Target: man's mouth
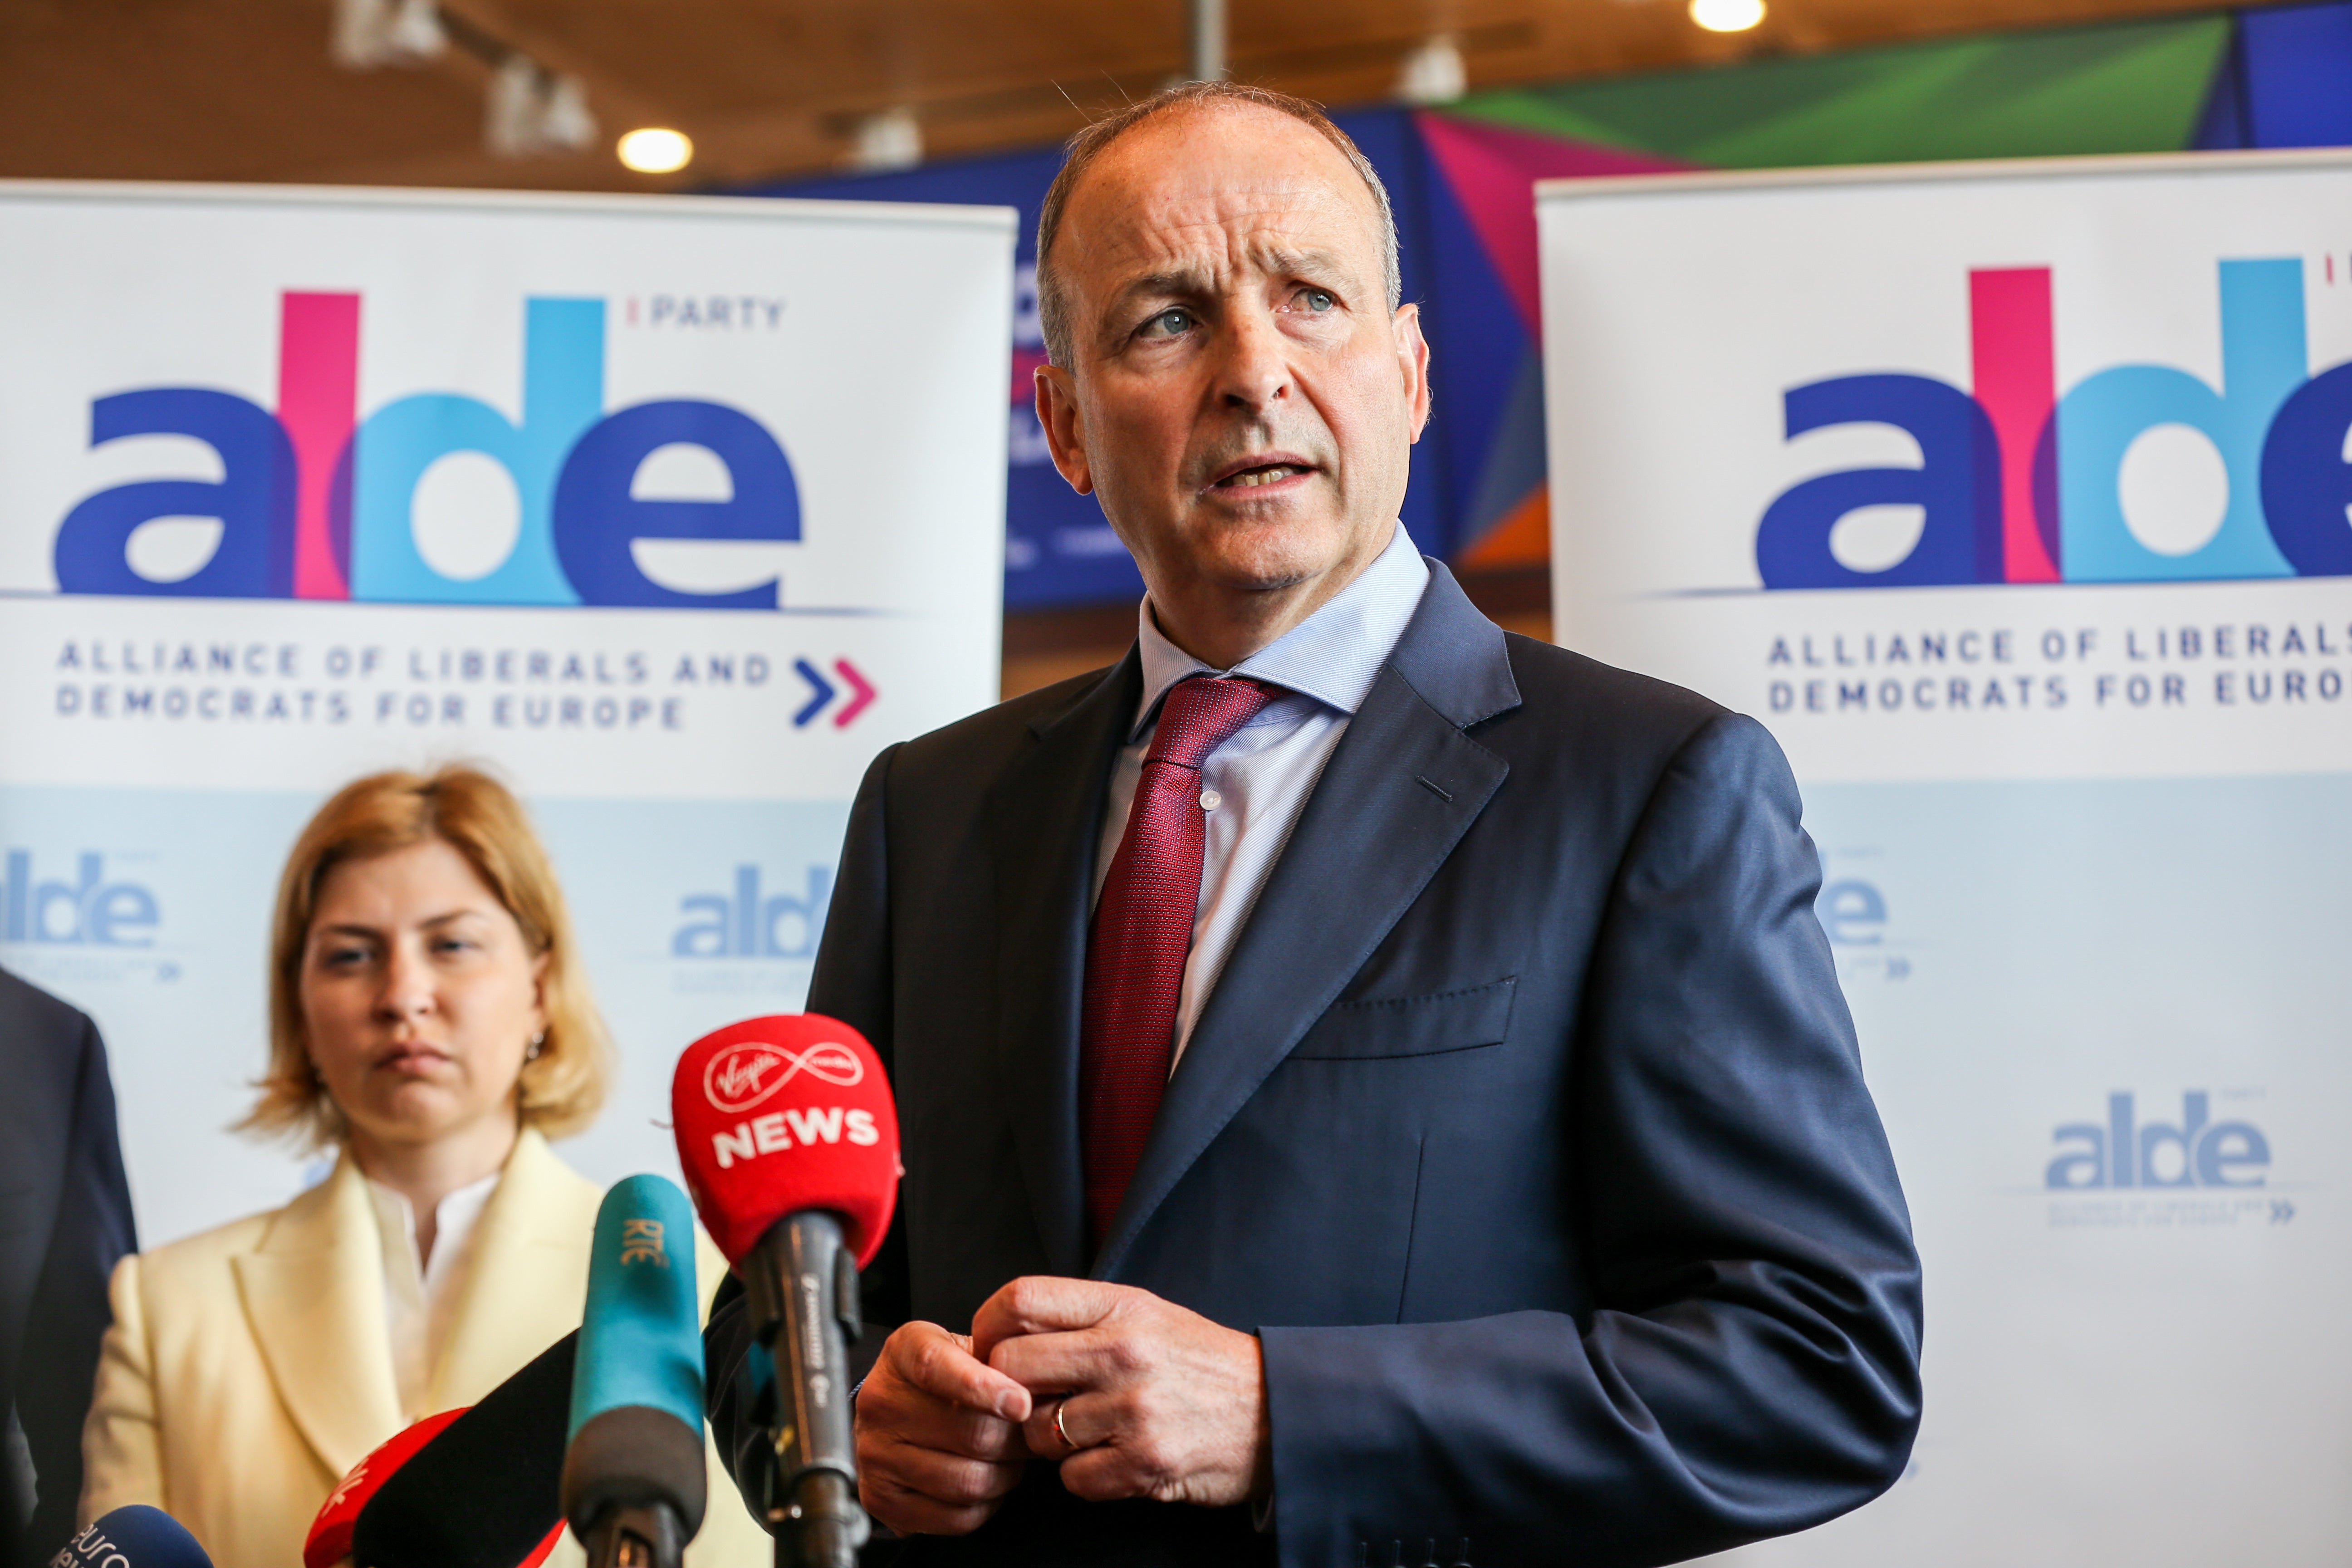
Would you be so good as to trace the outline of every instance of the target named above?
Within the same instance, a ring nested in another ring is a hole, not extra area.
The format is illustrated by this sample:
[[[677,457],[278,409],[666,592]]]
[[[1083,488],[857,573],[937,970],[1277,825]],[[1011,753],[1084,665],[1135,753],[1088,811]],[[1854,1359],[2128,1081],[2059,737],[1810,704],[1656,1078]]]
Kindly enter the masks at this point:
[[[1213,481],[1210,488],[1228,490],[1264,486],[1315,471],[1310,465],[1294,459],[1270,458],[1245,464],[1227,472]]]

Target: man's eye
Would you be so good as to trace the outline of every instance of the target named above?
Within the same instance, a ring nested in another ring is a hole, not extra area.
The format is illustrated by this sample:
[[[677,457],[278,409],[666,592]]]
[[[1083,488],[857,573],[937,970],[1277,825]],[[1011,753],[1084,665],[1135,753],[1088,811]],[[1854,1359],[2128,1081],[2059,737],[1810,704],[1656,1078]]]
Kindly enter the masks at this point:
[[[1319,313],[1328,310],[1336,305],[1336,298],[1325,289],[1310,289],[1304,291],[1302,298],[1309,312]]]
[[[1147,322],[1145,330],[1148,334],[1173,336],[1182,334],[1195,323],[1190,310],[1179,308],[1171,308],[1157,314]]]

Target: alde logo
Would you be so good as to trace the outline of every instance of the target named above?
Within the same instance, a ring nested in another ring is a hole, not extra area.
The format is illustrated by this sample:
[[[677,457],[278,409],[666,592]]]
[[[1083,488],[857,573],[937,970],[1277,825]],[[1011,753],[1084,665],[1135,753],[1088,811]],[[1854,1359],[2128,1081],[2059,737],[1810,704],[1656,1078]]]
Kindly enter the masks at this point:
[[[723,1113],[735,1114],[761,1103],[802,1073],[842,1088],[855,1087],[864,1079],[864,1064],[853,1050],[839,1042],[820,1042],[800,1052],[764,1042],[743,1042],[715,1055],[704,1071],[704,1091],[709,1103]]]
[[[160,920],[159,903],[152,890],[141,883],[107,877],[102,852],[86,850],[78,855],[72,878],[39,878],[30,851],[11,847],[5,856],[5,879],[0,883],[0,942],[117,948],[152,947]]]
[[[281,295],[278,409],[222,390],[193,386],[147,387],[100,396],[91,403],[90,445],[161,433],[195,437],[215,450],[223,473],[219,480],[155,479],[116,486],[81,500],[61,521],[52,559],[60,593],[514,605],[616,605],[774,610],[778,582],[713,594],[678,592],[646,576],[632,552],[636,540],[799,541],[800,502],[793,469],[775,437],[744,411],[716,402],[670,398],[605,411],[605,302],[599,299],[528,299],[519,419],[477,398],[429,391],[398,398],[359,418],[360,294],[289,292]],[[513,483],[519,527],[507,555],[478,575],[457,579],[434,568],[418,544],[413,512],[419,482],[443,458],[478,453],[500,466]],[[131,564],[131,536],[152,520],[187,517],[218,520],[218,544],[193,573],[169,583],[144,576]],[[674,445],[702,449],[725,468],[730,492],[722,499],[664,499],[637,493],[645,459]]]
[[[2126,1091],[2109,1095],[2107,1121],[2067,1123],[2055,1128],[2053,1139],[2061,1151],[2046,1168],[2044,1184],[2049,1190],[2230,1188],[2262,1187],[2273,1156],[2268,1140],[2259,1129],[2245,1121],[2211,1121],[2208,1092],[2185,1091],[2179,1122],[2138,1121],[2134,1095]]]
[[[807,959],[814,955],[829,901],[833,874],[830,868],[813,864],[806,868],[803,893],[764,893],[761,868],[751,863],[736,866],[732,893],[703,893],[688,896],[680,901],[680,913],[691,918],[673,933],[671,952],[676,958]]]
[[[1849,423],[1894,426],[1911,435],[1923,455],[1919,467],[1844,469],[1803,480],[1779,495],[1762,515],[1756,540],[1756,563],[1767,589],[2018,584],[2234,580],[2352,574],[2352,468],[2345,451],[2352,419],[2352,362],[2310,376],[2302,261],[2292,258],[2221,260],[2218,265],[2222,377],[2217,387],[2178,367],[2126,363],[2095,372],[2059,396],[2055,384],[2050,268],[1979,269],[1969,272],[1973,389],[1912,374],[1852,374],[1794,387],[1783,395],[1786,437]],[[2120,483],[2126,455],[2144,434],[2167,426],[2184,426],[2212,445],[2227,479],[2227,506],[2210,536],[2176,552],[2144,542],[2124,512]],[[1863,508],[1916,507],[1923,519],[1916,542],[1901,559],[1879,570],[1856,570],[1837,558],[1831,538],[1841,520]]]

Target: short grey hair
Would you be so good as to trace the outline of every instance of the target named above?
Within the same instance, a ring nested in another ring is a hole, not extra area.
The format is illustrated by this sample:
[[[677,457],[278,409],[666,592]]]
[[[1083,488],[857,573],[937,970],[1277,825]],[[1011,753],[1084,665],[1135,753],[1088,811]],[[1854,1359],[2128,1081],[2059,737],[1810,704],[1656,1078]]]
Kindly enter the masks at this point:
[[[1400,248],[1392,205],[1378,172],[1351,139],[1315,102],[1265,88],[1220,80],[1191,82],[1171,87],[1091,123],[1070,139],[1065,163],[1046,193],[1038,225],[1036,283],[1041,325],[1051,362],[1066,367],[1073,362],[1068,305],[1052,252],[1070,192],[1087,166],[1119,139],[1147,121],[1171,111],[1229,104],[1253,105],[1292,117],[1313,128],[1347,158],[1369,189],[1378,211],[1382,236],[1385,292],[1391,312],[1402,300]]]

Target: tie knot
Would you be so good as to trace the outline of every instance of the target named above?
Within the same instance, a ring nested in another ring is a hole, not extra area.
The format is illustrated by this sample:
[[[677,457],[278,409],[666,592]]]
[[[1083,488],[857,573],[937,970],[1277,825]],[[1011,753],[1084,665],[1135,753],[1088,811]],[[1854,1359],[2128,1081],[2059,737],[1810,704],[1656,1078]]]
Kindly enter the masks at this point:
[[[1277,695],[1277,689],[1247,679],[1226,677],[1192,677],[1181,681],[1167,693],[1145,762],[1165,763],[1195,770],[1220,746]]]

